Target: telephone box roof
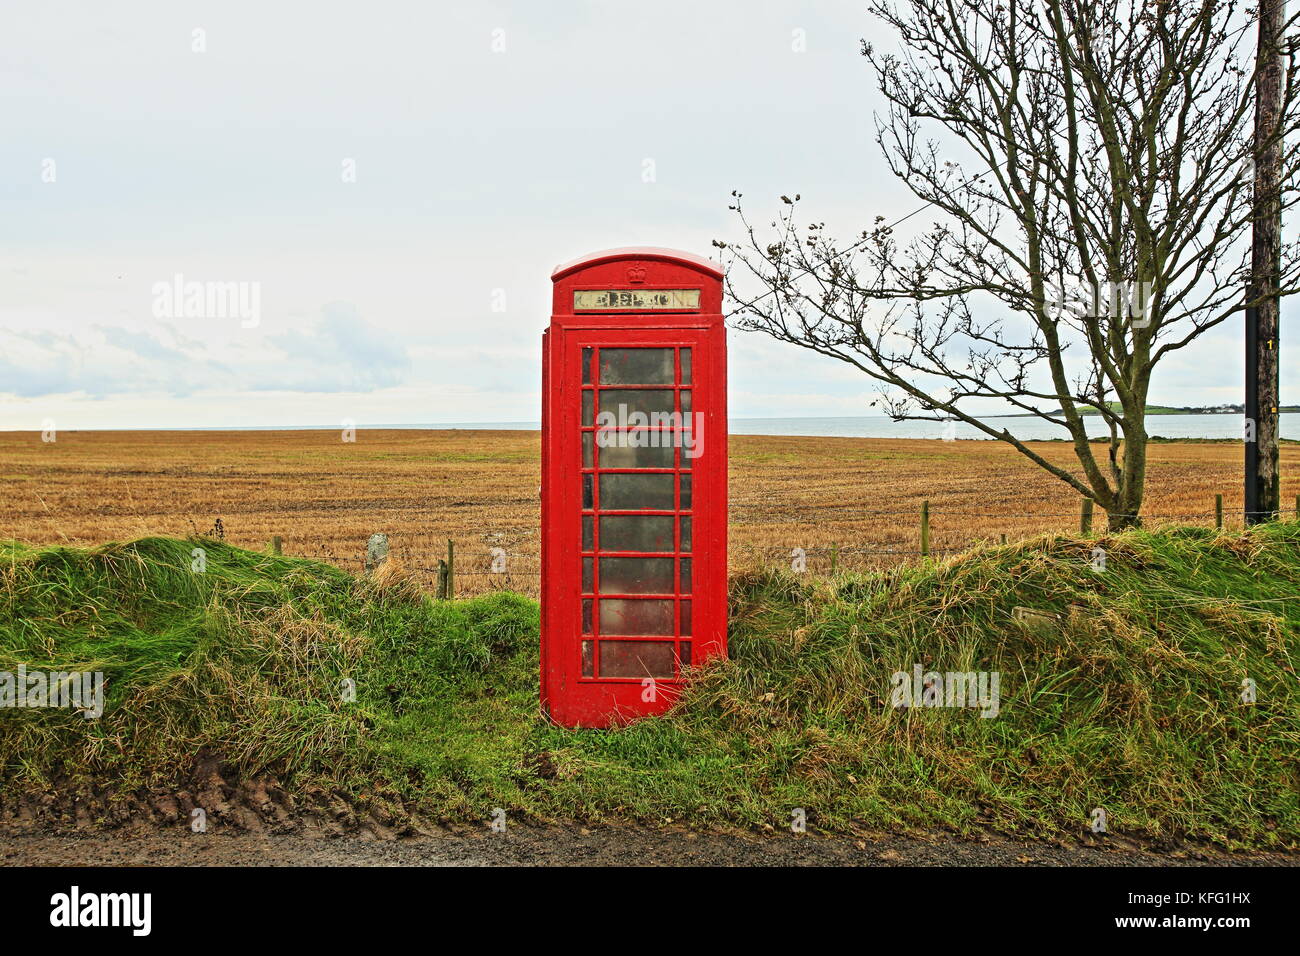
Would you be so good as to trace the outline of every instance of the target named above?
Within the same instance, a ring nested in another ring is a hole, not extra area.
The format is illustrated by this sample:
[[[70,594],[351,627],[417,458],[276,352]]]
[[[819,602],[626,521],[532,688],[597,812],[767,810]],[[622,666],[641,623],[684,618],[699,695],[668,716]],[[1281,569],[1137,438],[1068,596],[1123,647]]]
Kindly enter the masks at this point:
[[[718,279],[722,279],[724,274],[720,266],[711,260],[685,251],[654,247],[621,247],[588,254],[558,266],[552,271],[552,281],[556,281],[581,269],[602,263],[624,259],[647,259],[677,263],[693,267],[710,274]]]

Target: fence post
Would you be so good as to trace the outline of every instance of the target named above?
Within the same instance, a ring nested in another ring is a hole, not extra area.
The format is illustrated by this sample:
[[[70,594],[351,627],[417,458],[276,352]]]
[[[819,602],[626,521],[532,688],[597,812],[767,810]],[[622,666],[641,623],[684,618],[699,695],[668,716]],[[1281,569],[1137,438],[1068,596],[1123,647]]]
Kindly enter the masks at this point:
[[[923,499],[921,513],[921,539],[920,550],[922,556],[929,556],[929,541],[930,537],[929,518],[929,501]]]
[[[270,552],[274,555],[282,555],[282,540],[281,536],[277,535],[270,538]]]
[[[1087,535],[1091,533],[1093,516],[1094,503],[1091,498],[1083,498],[1082,502],[1080,524],[1080,530],[1082,535]]]
[[[436,595],[438,600],[443,600],[447,599],[447,591],[448,571],[447,564],[445,559],[440,559],[438,564],[437,573]]]
[[[452,599],[455,593],[454,576],[454,541],[449,537],[447,544],[446,575],[446,596],[448,600]]]
[[[1001,533],[1001,544],[1004,545],[1007,543],[1007,537],[1006,533]]]
[[[1215,499],[1215,515],[1216,529],[1222,530],[1223,526],[1223,494],[1216,494]]]
[[[833,542],[831,552],[831,575],[836,572],[838,561],[838,544]]]

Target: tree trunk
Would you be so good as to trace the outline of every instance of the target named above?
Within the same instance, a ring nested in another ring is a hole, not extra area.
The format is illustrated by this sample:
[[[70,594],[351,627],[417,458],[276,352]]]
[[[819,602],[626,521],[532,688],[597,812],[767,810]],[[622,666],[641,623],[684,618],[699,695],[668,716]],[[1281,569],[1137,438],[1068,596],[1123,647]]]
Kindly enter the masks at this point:
[[[1132,528],[1141,527],[1142,523],[1140,516],[1136,510],[1136,506],[1123,506],[1117,505],[1116,510],[1107,512],[1108,522],[1108,531],[1117,532]]]
[[[1110,505],[1107,509],[1108,530],[1115,532],[1134,527],[1140,527],[1142,523],[1140,513],[1144,498],[1148,437],[1145,430],[1145,408],[1147,388],[1143,386],[1135,390],[1134,410],[1126,409],[1124,428],[1125,436],[1121,449],[1121,479]]]

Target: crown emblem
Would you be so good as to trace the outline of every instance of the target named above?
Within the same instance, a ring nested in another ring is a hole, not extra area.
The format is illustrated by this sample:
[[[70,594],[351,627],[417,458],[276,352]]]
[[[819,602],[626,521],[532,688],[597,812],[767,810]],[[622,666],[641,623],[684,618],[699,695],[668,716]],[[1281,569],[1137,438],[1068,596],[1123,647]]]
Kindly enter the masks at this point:
[[[627,271],[627,276],[629,283],[637,284],[646,282],[646,268],[639,266],[632,266]]]

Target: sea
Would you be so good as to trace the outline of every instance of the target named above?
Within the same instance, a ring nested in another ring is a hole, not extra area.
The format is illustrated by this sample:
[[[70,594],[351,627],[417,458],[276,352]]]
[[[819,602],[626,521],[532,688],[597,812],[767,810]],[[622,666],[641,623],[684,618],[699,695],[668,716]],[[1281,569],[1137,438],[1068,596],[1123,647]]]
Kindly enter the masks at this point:
[[[729,420],[729,435],[811,436],[916,439],[993,439],[973,426],[959,422],[948,425],[938,422],[894,421],[884,416],[835,417],[733,418]],[[1243,418],[1236,414],[1174,414],[1146,416],[1148,436],[1175,439],[1242,439]],[[1068,439],[1066,430],[1036,417],[1008,416],[983,419],[985,424],[999,431],[1005,428],[1015,437],[1022,440]],[[540,422],[534,421],[505,422],[403,424],[369,424],[358,427],[383,428],[486,429],[539,430]],[[1300,413],[1282,413],[1280,437],[1300,440]],[[1090,436],[1105,437],[1109,431],[1101,416],[1089,416],[1084,419]]]

